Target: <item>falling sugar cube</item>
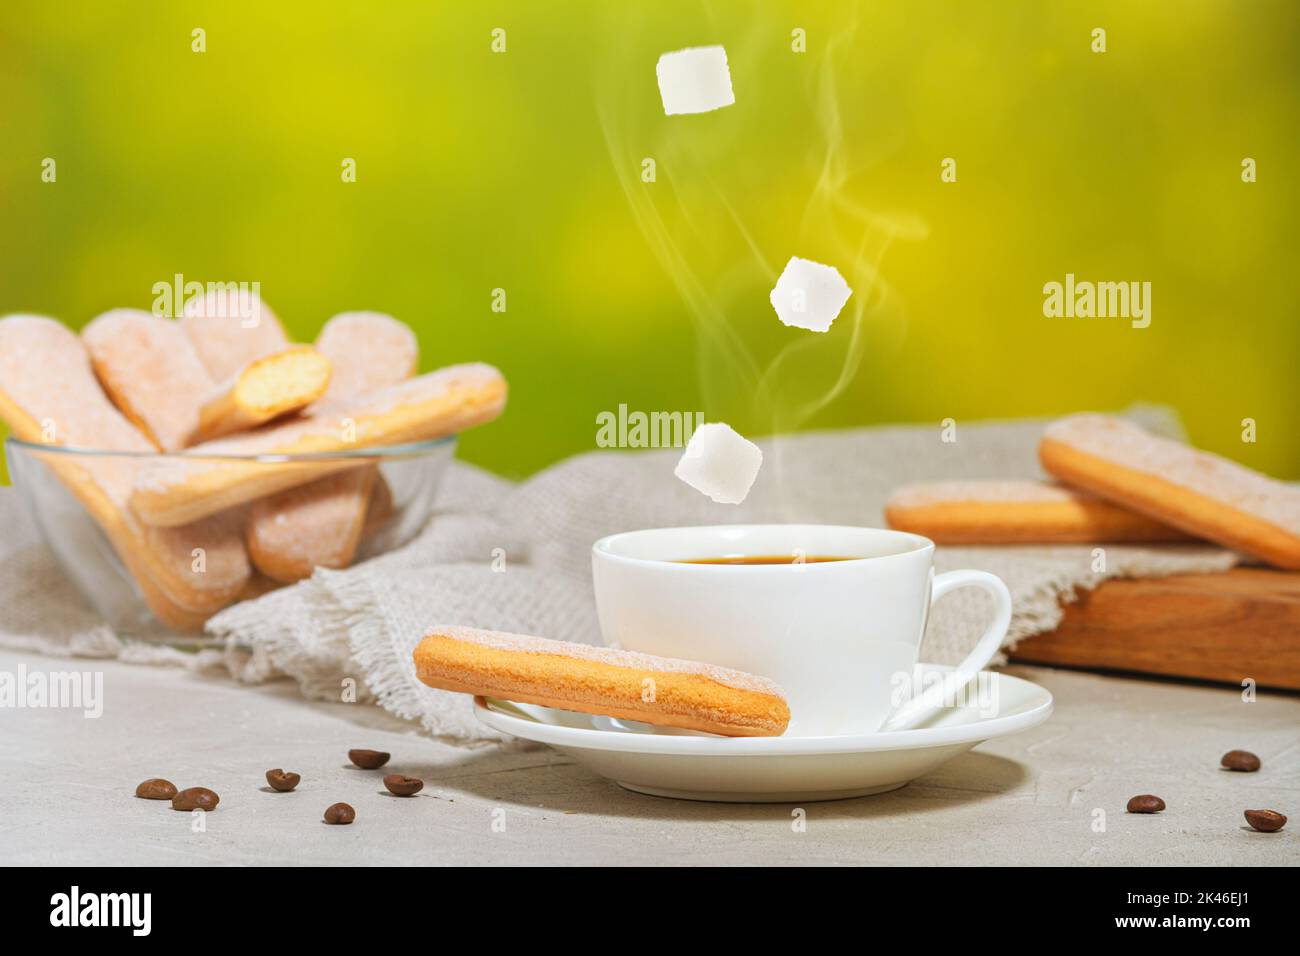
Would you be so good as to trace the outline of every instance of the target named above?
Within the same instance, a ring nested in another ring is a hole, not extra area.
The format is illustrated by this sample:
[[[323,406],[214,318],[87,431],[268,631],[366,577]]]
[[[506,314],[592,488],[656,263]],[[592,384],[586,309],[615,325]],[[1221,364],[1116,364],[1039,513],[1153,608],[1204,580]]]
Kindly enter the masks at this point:
[[[758,446],[744,438],[724,423],[710,423],[699,426],[692,435],[674,473],[678,478],[718,503],[739,504],[746,498],[762,464],[762,453]]]
[[[827,332],[853,292],[835,267],[792,256],[770,294],[770,300],[782,324],[819,332]]]
[[[686,49],[661,55],[656,68],[658,83],[664,109],[666,115],[704,113],[734,104],[735,100],[724,46],[710,46]]]

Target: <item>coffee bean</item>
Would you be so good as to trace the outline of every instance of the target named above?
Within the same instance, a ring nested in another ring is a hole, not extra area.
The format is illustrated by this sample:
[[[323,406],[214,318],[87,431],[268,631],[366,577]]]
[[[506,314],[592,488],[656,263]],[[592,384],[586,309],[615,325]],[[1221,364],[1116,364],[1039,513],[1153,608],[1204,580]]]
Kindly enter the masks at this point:
[[[278,768],[267,771],[265,775],[268,784],[275,790],[279,792],[289,792],[295,789],[301,778],[299,774],[282,770]]]
[[[348,804],[340,802],[332,805],[327,808],[324,814],[324,822],[333,825],[349,825],[355,820],[355,809]]]
[[[1261,766],[1261,761],[1255,754],[1241,750],[1233,750],[1224,754],[1221,759],[1221,766],[1231,771],[1246,772],[1254,772],[1259,770]]]
[[[355,765],[361,768],[370,770],[380,768],[388,762],[391,756],[389,753],[365,749],[352,749],[348,753],[349,760]]]
[[[385,786],[392,794],[403,797],[413,796],[423,788],[423,781],[417,778],[409,777],[399,774],[392,774],[385,777],[383,781]]]
[[[1146,794],[1133,796],[1128,802],[1126,810],[1130,813],[1156,813],[1165,810],[1166,806],[1163,800],[1157,796]]]
[[[171,805],[173,810],[188,811],[199,809],[205,811],[213,811],[217,806],[220,799],[217,793],[207,788],[201,787],[193,787],[179,792],[172,799]]]
[[[1275,832],[1281,830],[1285,825],[1288,818],[1279,812],[1272,810],[1261,809],[1257,810],[1248,810],[1244,811],[1245,818],[1251,827],[1260,832]]]
[[[177,788],[170,781],[160,778],[151,778],[140,783],[135,790],[135,797],[154,800],[171,800],[177,793]]]

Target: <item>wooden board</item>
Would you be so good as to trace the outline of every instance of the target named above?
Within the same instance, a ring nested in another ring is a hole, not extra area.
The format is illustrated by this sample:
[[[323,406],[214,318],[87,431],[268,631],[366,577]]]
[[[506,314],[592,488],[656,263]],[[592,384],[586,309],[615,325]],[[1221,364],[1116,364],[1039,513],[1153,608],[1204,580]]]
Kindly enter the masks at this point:
[[[1258,686],[1300,690],[1300,574],[1254,568],[1238,568],[1226,572],[1158,578],[1109,580],[1064,607],[1064,618],[1056,630],[1023,640],[1011,654],[1012,660],[1086,668],[1123,670],[1239,684],[1252,677]]]

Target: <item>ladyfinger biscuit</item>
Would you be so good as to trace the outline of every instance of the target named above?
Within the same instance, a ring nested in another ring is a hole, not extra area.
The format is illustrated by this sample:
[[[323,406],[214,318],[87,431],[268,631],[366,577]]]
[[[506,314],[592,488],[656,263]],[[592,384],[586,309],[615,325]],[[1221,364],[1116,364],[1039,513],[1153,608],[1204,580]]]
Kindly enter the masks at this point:
[[[761,677],[708,664],[556,640],[455,626],[433,627],[413,651],[416,673],[422,683],[441,689],[730,736],[779,736],[785,731],[791,715],[783,693],[774,682]]]
[[[316,339],[316,348],[333,363],[334,373],[325,396],[326,401],[348,400],[406,380],[415,374],[419,358],[419,348],[415,334],[407,325],[388,315],[370,312],[348,312],[338,314],[326,322]]]
[[[316,567],[339,569],[350,565],[365,524],[367,499],[378,475],[375,467],[367,466],[347,471],[258,500],[251,506],[246,531],[246,544],[253,563],[264,575],[283,583],[292,583],[310,576]]]
[[[941,544],[1073,543],[1187,541],[1189,536],[1144,515],[1054,483],[1029,480],[976,480],[972,481],[943,481],[910,484],[896,490],[885,506],[885,519],[891,528],[921,534]]]
[[[394,511],[394,503],[391,488],[381,473],[377,473],[368,501],[361,536],[363,540],[376,533],[384,527],[392,516]]]
[[[256,293],[233,286],[215,289],[187,301],[179,322],[214,382],[226,382],[252,362],[285,349],[290,343],[278,318]]]
[[[276,581],[259,572],[254,571],[239,596],[240,601],[255,599],[285,586],[282,582]]]
[[[252,561],[266,574],[287,584],[309,576],[315,567],[341,568],[350,564],[367,525],[382,523],[373,504],[367,508],[373,488],[389,489],[373,465],[260,498],[252,510],[247,528],[247,543]],[[418,364],[418,345],[413,332],[402,322],[381,313],[351,312],[330,318],[317,337],[316,348],[332,362],[333,374],[327,392],[311,413],[324,417],[339,410],[346,401],[411,378]],[[392,505],[390,495],[386,500],[388,512]]]
[[[49,454],[42,458],[97,522],[135,580],[154,615],[175,630],[195,630],[211,612],[236,598],[250,574],[237,516],[223,515],[188,526],[164,529],[142,528],[125,507],[142,458],[132,456],[152,454],[153,446],[108,400],[98,385],[85,347],[78,337],[55,320],[32,316],[13,316],[0,320],[0,414],[18,438],[34,443],[90,448],[126,454],[115,456]]]
[[[130,501],[134,513],[148,524],[170,526],[188,523],[235,505],[375,461],[363,456],[307,461],[276,461],[272,464],[206,457],[240,455],[276,456],[352,452],[375,446],[398,445],[446,436],[495,418],[505,405],[507,388],[498,369],[478,363],[447,367],[342,404],[337,415],[316,415],[265,427],[254,432],[202,444],[188,450],[185,461],[178,455],[140,469]]]
[[[228,380],[209,392],[200,405],[195,443],[250,429],[284,415],[303,409],[324,395],[330,382],[331,366],[329,359],[310,346],[294,346],[252,361]]]
[[[237,509],[215,515],[181,526],[167,528],[142,526],[133,518],[144,538],[146,562],[156,582],[175,604],[190,611],[209,615],[241,598],[252,572],[243,538],[243,512]]]
[[[82,329],[81,335],[100,383],[118,409],[162,451],[175,451],[189,442],[199,423],[199,407],[215,385],[186,334],[176,322],[134,309],[116,309],[98,316]]]
[[[126,451],[150,451],[153,447],[105,400],[95,400],[87,383],[94,379],[84,347],[73,333],[56,321],[42,316],[10,315],[0,320],[0,415],[17,438],[28,442],[55,445],[71,444],[79,427],[93,431],[104,445]],[[129,463],[124,459],[81,459],[51,455],[47,464],[106,533],[113,547],[135,579],[152,613],[170,627],[187,631],[201,622],[200,616],[183,610],[162,593],[145,570],[126,516],[112,503],[111,488],[130,481]]]
[[[1043,468],[1058,478],[1190,533],[1287,569],[1300,570],[1300,491],[1221,457],[1149,433],[1131,422],[1098,415],[1079,415],[1049,425],[1038,447]]]

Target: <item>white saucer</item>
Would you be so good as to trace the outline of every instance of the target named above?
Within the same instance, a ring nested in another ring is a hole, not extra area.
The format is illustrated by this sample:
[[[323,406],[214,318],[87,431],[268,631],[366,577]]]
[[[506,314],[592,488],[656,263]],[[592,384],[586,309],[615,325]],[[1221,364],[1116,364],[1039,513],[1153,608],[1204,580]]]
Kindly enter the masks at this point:
[[[985,713],[977,701],[946,709],[919,728],[863,735],[807,737],[728,738],[526,704],[475,697],[476,714],[483,723],[505,734],[554,746],[594,772],[632,791],[671,798],[733,802],[780,802],[843,799],[895,790],[984,741],[1032,728],[1049,718],[1053,705],[1051,693],[1036,684],[1010,675],[987,672],[990,703]],[[923,664],[924,672],[944,673],[951,668]]]

